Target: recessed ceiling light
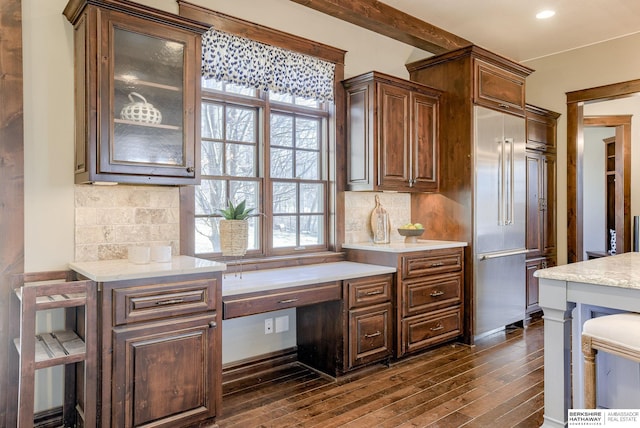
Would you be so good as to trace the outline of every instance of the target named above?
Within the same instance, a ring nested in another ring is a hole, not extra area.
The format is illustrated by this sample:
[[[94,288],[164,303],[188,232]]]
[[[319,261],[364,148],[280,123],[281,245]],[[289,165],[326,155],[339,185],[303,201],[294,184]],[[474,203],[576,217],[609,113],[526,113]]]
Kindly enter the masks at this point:
[[[536,18],[541,19],[547,19],[555,15],[555,11],[551,10],[544,10],[536,14]]]

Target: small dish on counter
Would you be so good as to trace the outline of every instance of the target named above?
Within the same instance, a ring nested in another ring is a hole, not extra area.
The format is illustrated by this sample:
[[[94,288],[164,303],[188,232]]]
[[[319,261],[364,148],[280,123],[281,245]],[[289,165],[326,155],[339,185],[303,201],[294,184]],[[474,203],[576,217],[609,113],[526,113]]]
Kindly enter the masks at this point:
[[[405,237],[405,243],[417,243],[417,237],[421,236],[424,232],[424,229],[414,229],[398,228],[397,230],[400,235]]]

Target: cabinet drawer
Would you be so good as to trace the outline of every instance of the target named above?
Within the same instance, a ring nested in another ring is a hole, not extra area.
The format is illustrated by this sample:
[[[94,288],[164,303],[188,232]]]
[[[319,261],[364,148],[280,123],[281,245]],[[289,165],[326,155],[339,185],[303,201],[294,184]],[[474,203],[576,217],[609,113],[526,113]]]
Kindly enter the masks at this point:
[[[462,334],[462,310],[459,305],[454,308],[441,310],[427,314],[403,319],[402,324],[402,337],[403,354],[420,350],[425,348],[454,338]]]
[[[435,274],[458,271],[462,269],[462,265],[463,261],[461,248],[453,248],[455,249],[436,250],[432,250],[420,255],[403,257],[402,260],[402,275],[403,279],[413,277]]]
[[[403,317],[420,314],[428,310],[433,310],[454,305],[461,302],[462,284],[462,275],[458,273],[419,278],[408,280],[403,282],[402,298],[402,313]]]
[[[360,309],[353,310],[349,312],[349,368],[382,360],[392,355],[392,307],[391,302],[379,305]]]
[[[295,307],[335,300],[340,300],[342,297],[342,290],[341,281],[306,286],[294,287],[271,291],[258,292],[227,296],[223,298],[223,318],[226,319],[245,316]]]
[[[349,308],[360,307],[373,304],[386,302],[391,300],[391,293],[392,275],[382,275],[371,277],[354,279],[345,281],[348,292],[348,296]]]
[[[474,80],[475,78],[474,102],[480,104],[506,111],[515,114],[524,115],[525,109],[525,78],[480,60],[474,59]]]
[[[215,294],[216,280],[199,280],[184,282],[120,288],[113,290],[114,314],[114,325],[119,325],[162,318],[167,318],[175,316],[201,312],[215,310]]]

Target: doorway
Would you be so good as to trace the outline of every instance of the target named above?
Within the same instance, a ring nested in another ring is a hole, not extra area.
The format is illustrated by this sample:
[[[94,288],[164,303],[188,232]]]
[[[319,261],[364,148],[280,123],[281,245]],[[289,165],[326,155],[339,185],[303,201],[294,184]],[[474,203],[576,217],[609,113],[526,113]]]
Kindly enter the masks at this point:
[[[631,251],[630,204],[630,177],[631,115],[612,115],[610,116],[585,116],[582,121],[584,141],[588,141],[587,135],[589,130],[604,130],[610,137],[598,141],[602,146],[602,168],[601,172],[589,170],[589,174],[583,175],[583,184],[586,191],[583,197],[583,243],[585,252],[602,248],[606,252],[620,253]],[[604,183],[604,191],[599,200],[588,203],[591,191],[587,182],[592,174],[600,178],[605,174]],[[589,215],[599,208],[603,209],[604,221],[601,227],[592,227],[586,219]],[[593,244],[593,240],[587,233],[587,229],[598,238],[604,241],[599,248],[591,248],[588,243],[589,239]],[[589,150],[588,145],[583,148],[583,166],[588,168],[587,157]],[[585,206],[592,209],[585,209]]]
[[[584,167],[582,160],[584,148],[584,105],[590,103],[618,99],[630,96],[640,92],[640,79],[620,83],[571,92],[567,92],[567,253],[567,259],[568,263],[584,260],[583,235],[583,201],[584,189],[583,185]],[[628,148],[621,160],[621,182],[630,187],[630,175],[624,180],[625,174],[630,174],[630,163],[631,131],[629,126],[628,135],[623,126],[621,134],[622,144],[626,144],[623,139],[628,138]],[[623,215],[621,222],[624,227],[620,241],[620,252],[629,250],[631,240],[630,233],[631,227],[629,220],[625,221]],[[623,210],[627,206],[626,212],[630,212],[630,197],[623,197]],[[629,244],[625,244],[628,239]]]

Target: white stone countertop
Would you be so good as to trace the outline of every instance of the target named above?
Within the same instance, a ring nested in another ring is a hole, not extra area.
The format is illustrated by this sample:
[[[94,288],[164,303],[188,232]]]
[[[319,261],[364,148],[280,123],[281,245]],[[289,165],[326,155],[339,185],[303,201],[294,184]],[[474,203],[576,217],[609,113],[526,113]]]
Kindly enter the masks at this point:
[[[348,249],[353,249],[373,251],[388,252],[400,253],[405,252],[421,251],[462,247],[469,245],[465,242],[437,240],[419,240],[415,243],[406,243],[402,241],[394,242],[387,244],[375,244],[370,242],[343,244],[342,247]]]
[[[222,296],[234,295],[260,291],[264,291],[290,287],[307,285],[384,274],[396,272],[396,268],[362,263],[344,261],[283,268],[259,270],[240,273],[227,273],[223,275],[222,286]]]
[[[103,282],[166,276],[175,275],[222,271],[226,270],[226,264],[188,256],[173,256],[171,262],[163,263],[152,262],[145,264],[135,264],[131,263],[126,259],[69,263],[69,268],[96,282]]]
[[[626,288],[633,288],[640,289],[640,253],[634,252],[630,252],[612,256],[610,256],[543,269],[537,270],[533,275],[539,278],[610,286]]]

